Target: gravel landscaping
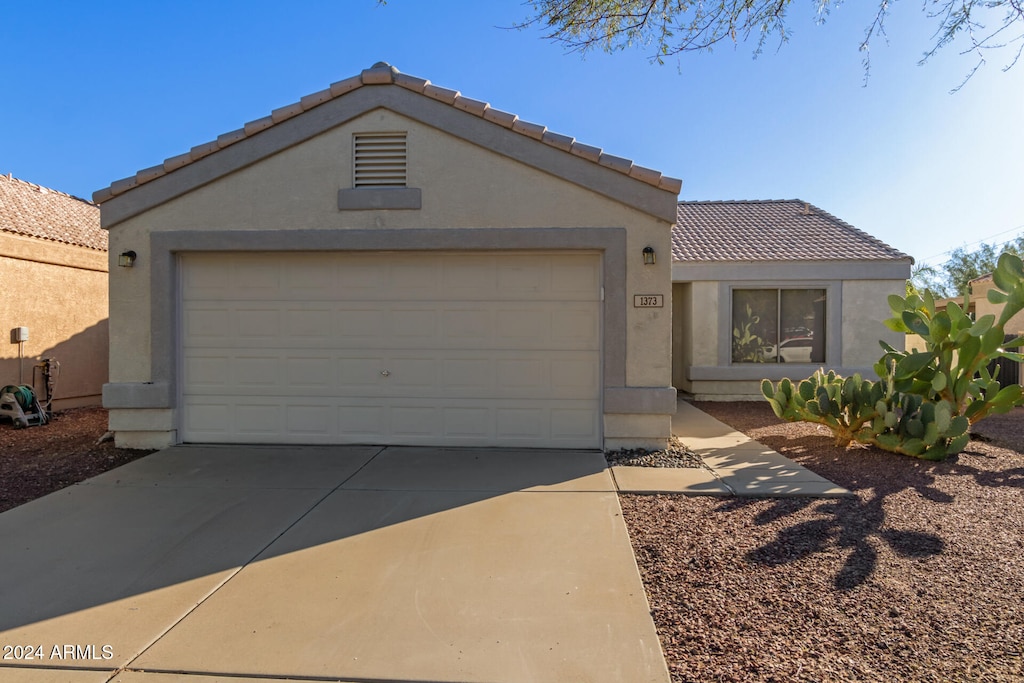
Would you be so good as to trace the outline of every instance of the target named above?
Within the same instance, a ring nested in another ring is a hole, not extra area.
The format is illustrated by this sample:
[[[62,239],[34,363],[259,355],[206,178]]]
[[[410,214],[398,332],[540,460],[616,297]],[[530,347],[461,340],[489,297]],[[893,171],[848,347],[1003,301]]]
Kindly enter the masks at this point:
[[[679,440],[675,439],[669,446],[662,450],[652,451],[641,449],[629,449],[609,452],[604,455],[609,466],[667,467],[672,468],[703,468],[704,464],[700,457],[691,451]]]
[[[814,425],[780,422],[765,403],[696,403],[701,409],[856,494],[856,498],[832,500],[622,495],[621,503],[673,681],[1024,681],[1024,408],[977,424],[978,436],[962,454],[944,463],[930,463],[866,448],[837,449],[827,431]],[[49,425],[19,430],[0,424],[0,512],[147,454],[97,442],[106,430],[106,412],[97,408],[63,412]],[[661,452],[622,451],[608,457],[613,464],[686,467],[701,466],[682,441]]]
[[[0,512],[22,504],[136,459],[153,451],[114,448],[113,441],[97,442],[107,431],[107,411],[101,408],[84,408],[58,412],[47,425],[15,429],[8,420],[0,424]]]
[[[837,449],[823,427],[778,421],[766,403],[697,403],[699,408],[856,494],[856,498],[839,500],[707,498],[670,495],[620,497],[673,681],[1022,681],[1024,675],[1024,408],[976,424],[979,435],[962,454],[944,463],[930,463],[866,448]]]

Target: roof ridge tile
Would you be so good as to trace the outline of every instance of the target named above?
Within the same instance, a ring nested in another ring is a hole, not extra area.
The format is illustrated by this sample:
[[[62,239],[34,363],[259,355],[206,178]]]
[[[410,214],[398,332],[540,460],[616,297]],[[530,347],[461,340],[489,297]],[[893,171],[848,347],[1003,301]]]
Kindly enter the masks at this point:
[[[519,117],[515,114],[492,108],[487,109],[483,115],[485,119],[509,129],[512,129]]]
[[[429,84],[424,87],[423,94],[428,97],[442,102],[446,104],[453,104],[460,95],[458,91],[445,88],[433,84]]]
[[[299,101],[273,110],[270,115],[245,123],[242,128],[219,136],[214,141],[195,146],[187,153],[168,158],[163,164],[139,171],[132,177],[119,180],[93,194],[93,201],[102,203],[141,184],[149,182],[278,124],[363,86],[376,85],[395,85],[438,101],[543,143],[626,175],[641,182],[678,194],[682,184],[681,180],[665,176],[654,170],[636,166],[631,160],[608,154],[599,148],[577,142],[573,137],[549,131],[545,126],[521,120],[516,114],[494,109],[486,102],[462,96],[460,92],[432,84],[429,80],[403,74],[386,62],[378,62],[356,75],[333,83],[327,88],[302,97]]]
[[[371,67],[361,72],[361,80],[364,85],[382,84],[392,84],[394,81],[394,75],[398,70],[384,62],[378,62]]]
[[[305,111],[331,100],[334,96],[329,87],[320,91],[305,96],[300,99],[300,103],[304,111]]]
[[[567,152],[570,152],[575,141],[572,137],[556,133],[547,129],[542,136],[541,141],[547,144]]]
[[[633,164],[631,160],[602,152],[598,161],[600,165],[619,171],[628,175],[631,172]]]
[[[456,98],[453,104],[456,108],[478,116],[483,117],[485,111],[491,107],[488,103],[459,95]]]
[[[423,94],[425,88],[430,84],[430,80],[419,78],[398,72],[394,74],[394,84],[403,87],[419,94]]]
[[[593,162],[598,162],[602,153],[602,149],[576,141],[572,145],[570,151],[574,154]]]
[[[356,75],[331,84],[329,89],[333,97],[338,97],[362,86],[363,84],[361,75]]]

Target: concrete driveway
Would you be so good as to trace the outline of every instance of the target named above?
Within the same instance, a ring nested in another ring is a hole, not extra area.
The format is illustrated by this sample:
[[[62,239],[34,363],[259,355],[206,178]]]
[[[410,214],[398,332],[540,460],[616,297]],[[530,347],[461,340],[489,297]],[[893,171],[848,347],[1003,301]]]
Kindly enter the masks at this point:
[[[0,515],[0,680],[11,683],[70,682],[179,683],[286,679],[382,682],[668,681],[668,675],[604,456],[598,452],[388,447],[173,447]]]

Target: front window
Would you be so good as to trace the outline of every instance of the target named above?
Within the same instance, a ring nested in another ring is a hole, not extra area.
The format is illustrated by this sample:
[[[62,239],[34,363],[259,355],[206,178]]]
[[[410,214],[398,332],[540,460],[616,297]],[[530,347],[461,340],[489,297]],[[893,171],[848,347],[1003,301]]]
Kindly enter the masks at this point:
[[[825,363],[825,315],[826,289],[733,289],[732,294],[732,363]]]

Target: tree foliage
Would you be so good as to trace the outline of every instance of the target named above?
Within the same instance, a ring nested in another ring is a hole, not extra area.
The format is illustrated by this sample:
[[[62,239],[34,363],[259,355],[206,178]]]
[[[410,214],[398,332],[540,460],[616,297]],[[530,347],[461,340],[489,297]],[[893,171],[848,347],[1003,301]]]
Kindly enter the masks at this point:
[[[921,297],[928,293],[937,298],[944,298],[948,296],[948,292],[943,271],[933,265],[923,263],[912,266],[911,276],[906,285],[906,293],[908,297],[914,295]]]
[[[709,51],[721,42],[755,41],[755,55],[773,38],[784,44],[790,38],[789,23],[792,0],[590,0],[529,0],[535,16],[519,26],[542,25],[548,32],[546,37],[566,47],[569,51],[586,52],[596,48],[611,52],[634,46],[653,48],[652,60],[660,63],[667,57],[690,51]],[[1016,49],[1006,69],[1015,64],[1024,48],[1024,4],[1019,0],[924,0],[923,8],[930,20],[936,22],[934,42],[922,61],[961,38],[967,40],[964,52],[973,54],[977,60],[967,77],[986,61],[985,57],[991,50],[1009,45]],[[873,39],[885,36],[886,21],[892,8],[891,0],[877,0],[860,46],[867,67],[868,50]],[[809,5],[819,23],[824,23],[832,11],[839,8],[842,0],[812,0]]]
[[[983,243],[979,248],[970,252],[961,247],[953,251],[944,266],[951,296],[960,296],[967,294],[970,281],[994,271],[1001,253],[1008,253],[1024,258],[1024,236],[1021,236],[1001,246]]]
[[[1024,234],[1002,245],[983,243],[973,251],[968,251],[965,246],[950,252],[949,258],[940,266],[921,263],[913,267],[910,279],[907,283],[907,294],[922,296],[927,293],[936,298],[960,298],[969,293],[970,281],[993,272],[996,268],[1001,254],[1006,253],[1024,258]]]

